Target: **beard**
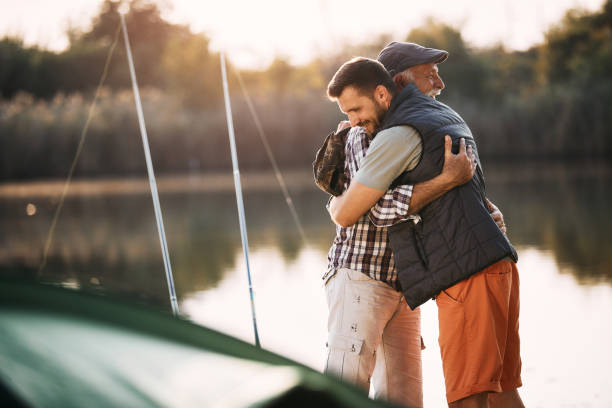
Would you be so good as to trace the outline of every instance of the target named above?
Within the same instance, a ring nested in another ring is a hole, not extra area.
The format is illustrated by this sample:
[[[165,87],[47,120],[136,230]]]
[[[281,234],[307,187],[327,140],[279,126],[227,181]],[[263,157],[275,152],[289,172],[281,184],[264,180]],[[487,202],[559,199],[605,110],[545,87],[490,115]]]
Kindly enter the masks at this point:
[[[434,99],[441,93],[442,89],[440,88],[434,88],[426,94],[429,96],[433,98]]]
[[[366,131],[370,135],[379,130],[381,126],[384,119],[385,113],[386,115],[387,109],[383,105],[378,103],[377,101],[372,98],[372,100],[374,103],[374,116],[370,119],[360,122],[357,126],[363,127]]]

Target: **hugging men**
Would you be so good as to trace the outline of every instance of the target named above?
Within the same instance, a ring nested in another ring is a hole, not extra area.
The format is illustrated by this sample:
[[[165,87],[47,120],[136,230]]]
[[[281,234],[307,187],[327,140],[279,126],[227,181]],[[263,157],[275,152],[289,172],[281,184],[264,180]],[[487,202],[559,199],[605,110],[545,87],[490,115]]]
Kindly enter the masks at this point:
[[[458,114],[434,98],[444,87],[436,66],[447,58],[447,52],[394,41],[382,50],[377,61],[357,57],[340,67],[328,85],[328,95],[348,117],[352,128],[332,135],[323,148],[339,144],[338,139],[345,140],[343,172],[326,180],[343,183],[344,192],[330,200],[328,210],[338,228],[329,256],[329,268],[325,276],[329,313],[328,358],[325,371],[367,388],[371,378],[377,395],[405,406],[422,407],[421,351],[419,306],[434,296],[438,307],[440,334],[439,339],[449,407],[523,407],[519,394],[521,362],[518,332],[519,290],[516,252],[505,235],[502,216],[485,197],[484,179],[475,143],[469,128]],[[335,195],[343,189],[331,188]]]

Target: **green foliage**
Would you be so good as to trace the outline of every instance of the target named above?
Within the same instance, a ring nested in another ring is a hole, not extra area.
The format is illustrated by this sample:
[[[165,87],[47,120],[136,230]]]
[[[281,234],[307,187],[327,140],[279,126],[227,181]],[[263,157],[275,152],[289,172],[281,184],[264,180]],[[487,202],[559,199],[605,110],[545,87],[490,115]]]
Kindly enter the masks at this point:
[[[525,52],[508,52],[500,46],[482,50],[474,49],[465,42],[458,30],[444,23],[436,23],[430,18],[422,27],[412,30],[405,40],[435,48],[447,50],[450,56],[447,61],[439,66],[440,73],[446,85],[445,97],[450,101],[470,99],[485,103],[498,101],[519,93],[526,88],[530,88],[534,80],[534,65],[536,61],[536,53],[532,50]]]
[[[92,96],[88,94],[58,95],[49,101],[37,100],[26,94],[20,94],[10,102],[0,104],[0,179],[64,178],[75,155],[81,132],[88,114]],[[188,172],[227,169],[231,167],[224,106],[221,102],[207,109],[187,107],[180,98],[169,96],[153,88],[141,89],[141,94],[153,161],[159,172]],[[81,157],[75,173],[75,177],[93,177],[107,175],[145,175],[144,160],[133,96],[130,90],[115,91],[104,90],[96,107]],[[328,115],[330,103],[322,99],[315,104],[309,96],[282,100],[257,97],[254,102],[279,164],[284,167],[303,167],[310,166],[318,140],[337,119]],[[244,100],[235,94],[232,105],[241,168],[255,169],[269,166],[267,156]],[[314,117],[324,119],[312,123]]]
[[[508,51],[499,46],[479,50],[466,43],[458,29],[430,20],[407,35],[406,40],[450,51],[449,60],[439,66],[446,88],[439,99],[456,109],[466,119],[479,142],[479,150],[488,157],[515,158],[554,156],[610,157],[612,152],[612,0],[607,1],[600,12],[571,11],[546,34],[546,42],[526,51]],[[74,153],[93,92],[99,80],[106,56],[119,27],[118,1],[105,0],[87,32],[71,31],[69,48],[59,54],[24,45],[20,39],[4,38],[0,42],[0,179],[64,177]],[[210,38],[164,20],[157,4],[148,1],[132,0],[126,17],[138,80],[143,92],[145,111],[156,167],[161,171],[186,171],[224,168],[227,164],[225,119],[223,108],[219,55],[209,49]],[[362,44],[347,44],[332,55],[319,57],[300,67],[279,56],[265,69],[240,72],[281,166],[308,167],[323,136],[344,117],[325,95],[326,84],[341,64],[356,54],[374,58],[392,38],[384,35]],[[112,59],[105,86],[107,90],[97,110],[86,147],[88,152],[76,175],[131,174],[142,171],[142,162],[129,159],[141,155],[125,50],[121,38]],[[268,161],[232,66],[228,60],[228,72],[241,165],[246,168],[268,168]]]
[[[202,35],[193,35],[185,33],[174,33],[169,39],[166,47],[160,59],[160,67],[165,74],[164,84],[185,102],[189,106],[212,107],[219,103],[222,97],[221,76],[219,57],[217,53],[210,52],[208,48],[209,39]]]
[[[612,74],[609,69],[612,65],[612,0],[607,0],[601,13],[590,13],[578,10],[573,10],[567,13],[562,22],[550,29],[546,36],[546,42],[547,46],[542,48],[542,66],[545,71],[545,75],[551,83],[576,82],[584,85],[597,83],[593,81],[603,79],[607,81],[612,81]]]
[[[206,36],[193,34],[187,27],[169,23],[162,18],[159,7],[154,3],[142,0],[131,0],[129,4],[129,12],[125,15],[139,84],[144,87],[149,86],[167,90],[181,96],[189,106],[209,106],[220,99],[218,55],[208,51],[209,40]],[[118,32],[120,25],[118,10],[119,1],[106,0],[101,4],[100,12],[93,20],[91,29],[85,32],[71,31],[69,35],[70,46],[59,54],[32,48],[25,48],[19,39],[5,38],[0,41],[0,87],[1,97],[7,99],[14,97],[18,91],[28,92],[36,97],[51,98],[57,93],[89,92],[97,86],[108,51]],[[131,87],[123,40],[120,36],[110,67],[105,85],[113,89],[122,89]]]
[[[21,39],[6,37],[0,40],[0,98],[8,99],[13,97],[20,91],[28,92],[41,97],[50,97],[57,91],[57,80],[54,74],[59,71],[57,55],[47,51],[42,51],[35,47],[25,48]]]
[[[412,30],[405,40],[434,48],[447,50],[452,57],[447,63],[440,66],[440,74],[446,82],[447,88],[445,92],[450,99],[458,95],[472,99],[482,99],[486,94],[485,84],[491,73],[490,67],[477,58],[464,41],[459,31],[443,23],[436,23],[430,18],[422,27]]]
[[[153,3],[145,2],[141,0],[132,0],[125,18],[137,73],[138,81],[141,86],[154,86],[163,87],[167,74],[159,62],[175,37],[180,36],[184,37],[192,35],[186,27],[171,24],[162,19],[159,8]],[[95,18],[91,30],[74,38],[68,51],[74,50],[93,49],[106,53],[116,34],[120,24],[118,11],[119,3],[111,0],[105,0],[102,6],[100,14]],[[108,83],[112,87],[116,88],[129,87],[129,74],[125,68],[126,64],[126,53],[121,41],[114,59]],[[99,73],[95,78],[99,78]]]

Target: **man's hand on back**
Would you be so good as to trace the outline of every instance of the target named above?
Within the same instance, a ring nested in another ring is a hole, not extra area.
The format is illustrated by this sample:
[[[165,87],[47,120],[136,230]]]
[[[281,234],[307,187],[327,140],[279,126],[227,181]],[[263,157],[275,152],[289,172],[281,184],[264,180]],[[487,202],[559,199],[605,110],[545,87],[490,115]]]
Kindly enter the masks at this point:
[[[487,197],[486,201],[488,208],[489,211],[491,216],[498,226],[503,234],[506,234],[507,230],[506,224],[505,224],[504,220],[503,215],[497,206],[495,206]]]
[[[445,138],[445,150],[444,163],[441,175],[447,178],[449,184],[455,187],[467,183],[473,177],[476,166],[475,156],[472,151],[472,147],[470,146],[466,148],[464,137],[460,139],[460,146],[458,154],[453,154],[451,150],[452,145],[452,141],[451,137],[447,135]]]
[[[465,139],[461,139],[459,152],[455,154],[451,152],[452,140],[448,134],[445,138],[445,160],[442,173],[432,179],[415,185],[412,194],[407,214],[417,214],[423,207],[458,185],[464,184],[471,179],[476,168],[475,157],[470,146],[466,148]],[[339,226],[346,227],[352,225],[384,195],[385,191],[377,190],[353,181],[346,192],[340,196],[334,197],[330,203],[329,209],[332,220]]]
[[[447,135],[444,142],[445,146],[444,163],[442,173],[431,179],[414,185],[413,191],[408,210],[408,214],[415,214],[432,201],[438,198],[455,187],[467,183],[473,176],[476,166],[475,157],[470,146],[466,150],[465,140],[461,137],[459,153],[455,154],[452,153],[452,141],[451,137]]]

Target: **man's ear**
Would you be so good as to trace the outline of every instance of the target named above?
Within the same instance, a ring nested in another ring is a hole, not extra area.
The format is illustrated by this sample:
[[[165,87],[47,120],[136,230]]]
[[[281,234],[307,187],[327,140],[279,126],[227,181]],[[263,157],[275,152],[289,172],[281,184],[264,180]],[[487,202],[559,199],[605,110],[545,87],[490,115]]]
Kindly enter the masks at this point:
[[[402,73],[397,73],[393,78],[393,80],[399,90],[401,90],[406,86],[407,86],[409,82],[405,75]]]
[[[386,86],[382,85],[378,85],[374,91],[374,99],[375,99],[380,103],[391,103],[391,91],[390,93]]]
[[[392,96],[388,89],[383,85],[378,85],[375,90],[374,93],[374,97],[377,102],[381,104],[383,104],[387,107],[391,104]]]

